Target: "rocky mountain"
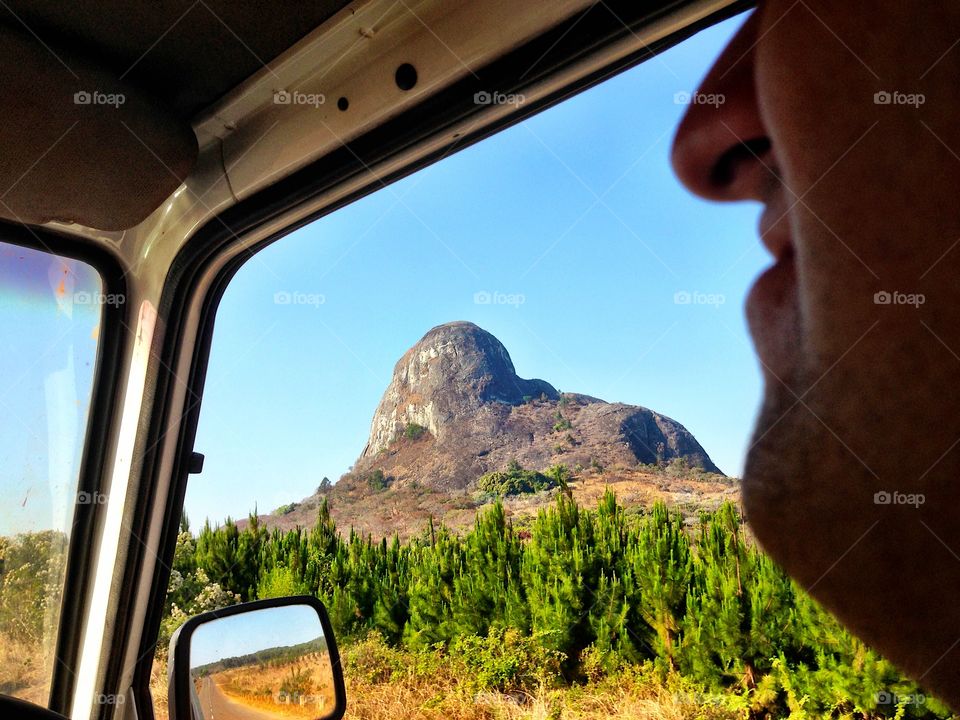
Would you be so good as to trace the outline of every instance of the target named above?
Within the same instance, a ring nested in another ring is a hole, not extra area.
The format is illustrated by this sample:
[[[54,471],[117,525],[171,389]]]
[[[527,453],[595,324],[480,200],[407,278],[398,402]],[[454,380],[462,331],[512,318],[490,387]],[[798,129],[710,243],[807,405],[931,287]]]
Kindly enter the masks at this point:
[[[559,462],[572,466],[653,464],[679,458],[708,472],[721,473],[698,442],[680,423],[641,406],[605,402],[591,396],[559,392],[548,382],[537,379],[528,380],[518,377],[506,348],[492,334],[469,322],[454,322],[435,327],[403,355],[395,367],[391,381],[373,417],[368,443],[354,468],[354,476],[380,468],[398,484],[413,480],[446,489],[466,488],[483,473],[503,469],[512,459],[529,468],[542,469]]]
[[[722,484],[728,482],[696,439],[677,421],[641,406],[607,402],[583,394],[561,393],[545,380],[519,378],[505,346],[490,333],[469,322],[452,322],[433,328],[397,361],[391,380],[373,416],[368,441],[354,467],[331,488],[285,508],[282,522],[277,523],[277,513],[267,518],[268,524],[309,525],[321,495],[327,496],[335,516],[367,530],[384,530],[389,518],[411,512],[409,498],[433,498],[416,506],[430,515],[434,507],[440,516],[455,508],[469,510],[479,477],[517,463],[524,468],[542,471],[561,463],[580,476],[607,472],[605,482],[680,461],[682,466]],[[367,516],[372,513],[380,518],[372,523]]]

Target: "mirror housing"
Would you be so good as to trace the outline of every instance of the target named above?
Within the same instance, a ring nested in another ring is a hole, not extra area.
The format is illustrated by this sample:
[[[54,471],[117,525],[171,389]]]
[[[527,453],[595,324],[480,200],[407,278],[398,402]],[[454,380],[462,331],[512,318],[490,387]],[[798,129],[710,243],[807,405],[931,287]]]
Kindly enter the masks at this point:
[[[341,720],[346,710],[346,694],[342,668],[329,618],[322,603],[312,596],[295,596],[249,602],[204,613],[190,618],[171,636],[168,667],[170,720],[214,720],[231,715],[230,708],[243,711],[244,715],[293,719]],[[299,710],[291,716],[291,705]]]

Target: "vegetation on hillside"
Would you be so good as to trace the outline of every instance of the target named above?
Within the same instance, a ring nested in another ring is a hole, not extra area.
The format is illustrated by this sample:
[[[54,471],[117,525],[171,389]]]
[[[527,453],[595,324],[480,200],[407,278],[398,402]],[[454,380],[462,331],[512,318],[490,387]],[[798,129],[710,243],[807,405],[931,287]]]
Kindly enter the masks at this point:
[[[482,493],[500,497],[534,493],[554,488],[559,484],[555,476],[559,471],[565,479],[567,475],[565,469],[561,471],[553,468],[546,473],[525,469],[515,460],[508,465],[506,470],[490,472],[483,475],[477,480],[477,489]]]
[[[266,531],[253,516],[242,530],[231,522],[192,534],[185,519],[178,539],[157,655],[164,658],[170,633],[190,615],[243,600],[304,593],[319,597],[328,607],[345,658],[353,718],[378,717],[371,702],[396,703],[395,714],[381,713],[380,718],[580,717],[950,717],[949,711],[849,634],[748,541],[735,508],[728,503],[691,525],[661,503],[641,514],[628,514],[609,491],[594,509],[584,509],[562,492],[530,525],[515,530],[499,502],[477,515],[473,529],[460,536],[432,523],[421,535],[406,543],[339,534],[324,502],[311,529]],[[16,684],[14,663],[40,662],[51,581],[61,572],[49,564],[51,536],[36,534],[3,540],[0,598],[3,644],[17,643],[18,657],[5,657],[1,680]]]
[[[419,424],[410,422],[406,424],[403,433],[404,437],[409,440],[418,440],[429,432],[427,428]]]
[[[384,683],[403,682],[413,695],[416,677],[434,685],[446,677],[450,703],[491,693],[568,710],[600,687],[661,697],[668,686],[688,696],[669,700],[676,706],[710,708],[702,717],[949,717],[948,711],[843,629],[746,539],[738,512],[728,503],[689,529],[680,515],[659,503],[643,516],[628,515],[609,492],[592,511],[580,507],[564,492],[525,531],[514,530],[499,502],[477,516],[473,530],[460,537],[432,523],[422,535],[407,543],[370,540],[353,533],[341,538],[324,503],[312,528],[285,532],[264,530],[253,517],[241,532],[233,522],[214,528],[206,525],[195,539],[185,527],[179,541],[174,570],[183,579],[199,574],[217,589],[199,591],[231,601],[301,593],[313,594],[325,602],[344,652],[351,685],[372,691]],[[183,617],[178,608],[199,606],[195,583],[170,583],[168,634]],[[401,717],[438,717],[422,707],[424,714]]]

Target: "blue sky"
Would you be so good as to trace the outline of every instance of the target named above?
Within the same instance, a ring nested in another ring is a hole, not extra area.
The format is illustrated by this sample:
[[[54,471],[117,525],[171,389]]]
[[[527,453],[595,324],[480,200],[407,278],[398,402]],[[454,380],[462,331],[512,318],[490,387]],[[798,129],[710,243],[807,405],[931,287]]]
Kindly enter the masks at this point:
[[[207,664],[222,659],[241,656],[269,648],[287,647],[311,641],[324,635],[318,615],[312,607],[304,605],[290,605],[259,610],[217,619],[198,626],[191,639],[190,656],[190,668]]]
[[[261,513],[311,494],[325,475],[335,481],[355,461],[365,443],[372,414],[402,353],[437,323],[472,320],[505,343],[520,376],[544,378],[559,389],[649,407],[684,423],[726,473],[739,476],[760,394],[760,376],[744,324],[743,303],[749,284],[769,261],[756,238],[758,205],[723,206],[697,200],[679,185],[667,162],[673,133],[685,107],[674,96],[693,90],[742,18],[709,29],[655,59],[297,231],[262,251],[238,271],[219,308],[196,447],[207,459],[202,475],[191,478],[185,505],[193,524],[244,516],[257,505]],[[478,292],[505,302],[477,303]]]
[[[0,410],[4,418],[0,435],[0,486],[6,499],[0,512],[0,535],[53,528],[66,531],[70,528],[76,499],[80,457],[85,433],[96,355],[103,294],[99,276],[89,265],[31,249],[0,243]]]

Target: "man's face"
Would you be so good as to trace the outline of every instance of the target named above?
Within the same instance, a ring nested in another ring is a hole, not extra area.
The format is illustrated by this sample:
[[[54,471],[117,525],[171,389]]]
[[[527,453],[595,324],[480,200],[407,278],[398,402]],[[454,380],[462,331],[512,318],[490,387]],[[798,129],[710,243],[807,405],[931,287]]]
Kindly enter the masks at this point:
[[[766,386],[743,481],[745,514],[761,543],[796,579],[862,637],[955,707],[960,707],[960,605],[952,598],[960,583],[960,3],[845,0],[767,0],[757,9],[711,70],[699,91],[724,95],[723,105],[692,104],[675,141],[674,164],[681,181],[701,196],[719,200],[756,200],[766,205],[759,232],[774,261],[749,292],[746,311]]]

